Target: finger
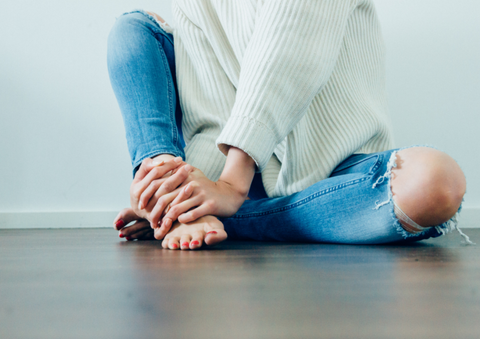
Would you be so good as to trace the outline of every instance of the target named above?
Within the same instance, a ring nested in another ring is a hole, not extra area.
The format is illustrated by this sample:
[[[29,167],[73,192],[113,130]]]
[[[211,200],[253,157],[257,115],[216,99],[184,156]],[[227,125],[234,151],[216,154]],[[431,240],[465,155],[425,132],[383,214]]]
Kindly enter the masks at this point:
[[[190,249],[194,250],[200,248],[202,245],[205,232],[200,231],[196,231],[192,233],[192,240],[190,243]]]
[[[174,199],[170,205],[173,206],[174,206],[190,198],[194,190],[193,187],[194,183],[188,183],[185,187],[184,186],[178,196]]]
[[[141,210],[145,208],[148,204],[153,195],[154,195],[163,183],[163,182],[167,180],[166,178],[160,178],[162,179],[153,180],[148,187],[144,190],[139,199],[139,201],[138,208]]]
[[[160,165],[152,168],[144,178],[134,184],[133,193],[134,197],[138,200],[144,191],[150,184],[154,180],[159,179],[166,175],[169,172],[177,167],[181,165],[181,158],[177,157],[167,162],[160,162]],[[180,163],[177,161],[180,160]]]
[[[175,237],[171,237],[168,241],[168,248],[174,250],[176,250],[180,248],[179,243],[180,239],[181,238],[177,236]]]
[[[155,205],[151,211],[150,214],[150,219],[151,227],[153,228],[157,228],[159,223],[159,221],[165,209],[174,199],[179,193],[181,189],[182,188],[178,188],[178,189],[172,192],[173,193],[166,194],[162,196],[156,201]]]
[[[151,165],[151,164],[153,161],[153,159],[149,158],[145,158],[142,162],[134,177],[134,178],[133,182],[136,183],[140,181],[148,174],[149,170],[147,170]]]
[[[164,240],[165,234],[160,233],[160,228],[157,228],[153,230],[154,232],[154,238],[157,240]],[[163,242],[162,243],[163,245]]]
[[[189,173],[193,170],[192,166],[188,165],[183,166],[173,175],[167,178],[160,181],[154,180],[145,190],[142,194],[140,198],[139,205],[139,209],[141,209],[145,206],[147,206],[148,202],[155,193],[156,198],[169,193],[170,193],[181,185],[188,177]]]
[[[123,208],[118,214],[115,218],[113,224],[114,222],[114,227],[117,231],[121,229],[131,222],[135,220],[143,220],[143,219],[137,216],[133,209],[129,208]]]
[[[144,179],[147,174],[151,171],[151,169],[157,166],[161,166],[167,162],[169,161],[167,161],[156,159],[155,160],[151,158],[145,158],[142,162],[139,168],[136,173],[133,181],[138,182]],[[180,163],[182,163],[182,158],[180,157],[176,157],[171,160],[176,159],[175,162]]]
[[[187,212],[179,215],[178,216],[177,218],[179,222],[183,223],[187,223],[193,221],[194,221],[203,216],[210,215],[214,215],[214,210],[210,203],[206,202],[205,202],[199,206],[198,207]]]
[[[191,235],[187,234],[185,234],[181,236],[180,241],[180,248],[183,250],[189,249],[190,245],[191,237],[192,239]]]
[[[193,197],[181,203],[170,208],[168,212],[163,219],[177,220],[180,215],[188,211],[194,207],[201,205],[203,202],[203,198],[199,196],[193,196]]]
[[[146,220],[141,220],[143,221],[138,221],[133,224],[133,225],[125,227],[120,231],[119,235],[121,238],[129,236],[131,237],[133,234],[145,229],[150,229],[150,225],[148,221]]]
[[[157,166],[150,166],[150,170],[146,176],[139,182],[141,183],[146,182],[149,184],[152,180],[156,179],[161,178],[167,174],[169,172],[175,169],[181,165],[182,161],[181,157],[177,157],[170,160],[166,162],[165,161],[161,161]]]

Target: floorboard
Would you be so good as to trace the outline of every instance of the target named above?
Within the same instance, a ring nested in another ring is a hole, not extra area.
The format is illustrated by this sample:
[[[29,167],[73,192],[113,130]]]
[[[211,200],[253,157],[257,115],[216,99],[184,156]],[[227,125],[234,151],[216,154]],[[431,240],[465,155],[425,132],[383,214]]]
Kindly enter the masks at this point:
[[[0,338],[139,338],[273,338],[277,339],[310,338],[480,338],[480,246],[464,246],[458,233],[408,246],[361,246],[240,242],[228,242],[204,251],[190,252],[162,250],[159,242],[126,242],[118,238],[112,229],[58,229],[54,230],[0,230]],[[468,229],[468,233],[474,242],[480,243],[480,229]]]

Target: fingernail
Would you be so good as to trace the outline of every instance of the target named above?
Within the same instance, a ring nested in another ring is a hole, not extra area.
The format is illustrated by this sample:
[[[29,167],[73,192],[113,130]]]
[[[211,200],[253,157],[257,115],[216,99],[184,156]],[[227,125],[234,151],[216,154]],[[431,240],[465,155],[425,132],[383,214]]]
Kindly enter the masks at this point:
[[[152,163],[153,166],[160,166],[164,164],[166,162],[164,161],[154,160]]]
[[[124,238],[126,236],[121,232],[119,232],[119,236],[120,238]]]
[[[189,247],[189,243],[187,242],[185,242],[181,245],[184,247]]]
[[[134,239],[132,237],[128,236],[127,236],[124,238],[128,241],[132,241]]]
[[[184,166],[185,171],[190,172],[192,170],[192,166],[188,164]]]
[[[165,221],[165,225],[166,227],[170,227],[172,223],[172,220],[170,218],[166,218]]]
[[[124,221],[121,219],[119,219],[115,224],[116,229],[118,230],[124,227],[125,225]]]
[[[182,162],[182,157],[177,157],[173,159],[175,161],[173,162],[180,163]]]
[[[206,234],[217,234],[217,232],[215,231],[211,231]]]
[[[199,245],[199,241],[194,240],[194,241],[191,242],[191,245]]]
[[[172,244],[171,246],[172,248],[176,248],[179,247],[175,244]]]
[[[188,186],[185,186],[184,191],[186,193],[190,193],[190,185],[186,185]]]
[[[138,206],[139,209],[142,210],[144,208],[143,203],[144,202],[140,202]]]

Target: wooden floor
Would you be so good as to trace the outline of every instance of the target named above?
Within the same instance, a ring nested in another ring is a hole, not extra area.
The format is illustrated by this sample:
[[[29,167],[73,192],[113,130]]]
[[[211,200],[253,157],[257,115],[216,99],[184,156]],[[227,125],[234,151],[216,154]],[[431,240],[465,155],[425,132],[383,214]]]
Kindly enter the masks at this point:
[[[480,246],[463,246],[458,233],[408,246],[362,246],[229,242],[206,251],[188,252],[163,250],[158,242],[126,242],[118,238],[112,229],[66,229],[62,230],[0,230],[0,339],[19,338],[126,338],[130,339],[155,338],[273,338],[277,339],[310,338],[480,338]],[[468,233],[475,242],[480,243],[480,229],[468,229]]]

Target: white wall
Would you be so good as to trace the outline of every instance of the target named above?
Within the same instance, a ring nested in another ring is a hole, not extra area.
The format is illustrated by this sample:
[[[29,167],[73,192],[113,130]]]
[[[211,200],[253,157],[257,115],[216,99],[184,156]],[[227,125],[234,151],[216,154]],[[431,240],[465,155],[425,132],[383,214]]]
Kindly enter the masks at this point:
[[[131,168],[124,135],[122,119],[110,86],[106,66],[106,39],[117,15],[135,8],[143,8],[155,11],[170,20],[170,0],[62,1],[19,0],[2,3],[0,12],[0,212],[114,211],[128,205],[128,190],[131,178]],[[397,146],[421,143],[433,144],[451,154],[462,166],[469,180],[465,207],[480,207],[480,180],[478,175],[480,148],[478,133],[480,102],[480,2],[476,0],[401,0],[378,0],[377,6],[388,48],[388,88]]]

